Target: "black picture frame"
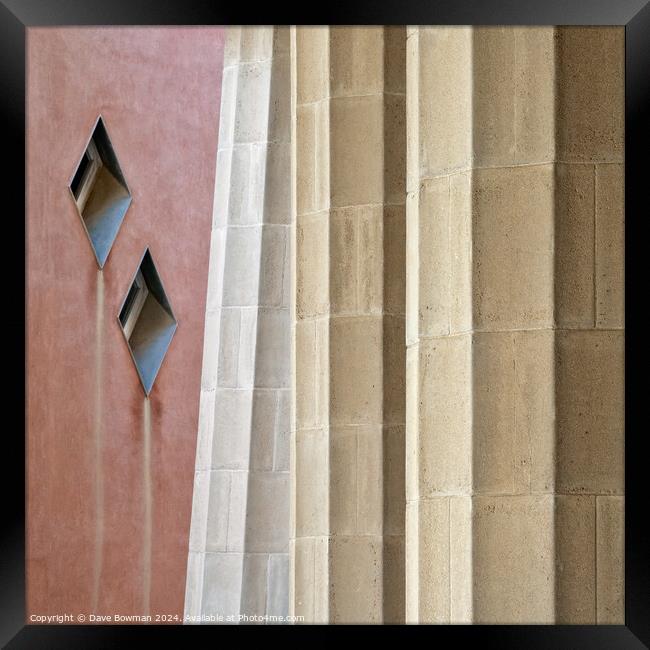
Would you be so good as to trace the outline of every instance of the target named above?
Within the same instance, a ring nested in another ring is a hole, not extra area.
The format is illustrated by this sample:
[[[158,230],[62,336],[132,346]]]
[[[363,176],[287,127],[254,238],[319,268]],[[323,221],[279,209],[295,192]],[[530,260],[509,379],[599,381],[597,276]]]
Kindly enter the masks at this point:
[[[34,26],[92,25],[191,25],[254,24],[384,24],[625,25],[626,38],[626,125],[625,148],[626,266],[626,387],[625,626],[386,626],[374,628],[383,635],[397,634],[406,641],[415,633],[425,641],[483,645],[498,648],[549,648],[592,649],[641,648],[650,646],[650,561],[650,538],[644,525],[649,502],[645,447],[646,427],[641,426],[643,342],[640,330],[644,274],[640,262],[642,258],[646,163],[650,152],[650,0],[386,0],[303,7],[300,15],[288,12],[276,3],[256,9],[242,3],[187,0],[0,0],[0,101],[1,155],[5,158],[2,200],[5,230],[0,261],[6,282],[4,289],[5,356],[9,361],[3,396],[16,420],[5,419],[2,461],[2,514],[0,521],[0,645],[10,648],[99,648],[126,647],[126,643],[149,643],[156,634],[168,642],[188,643],[187,637],[198,635],[208,642],[223,638],[224,627],[198,626],[51,626],[25,625],[25,383],[16,378],[30,369],[25,350],[24,288],[11,280],[25,264],[25,102],[25,29]],[[263,634],[308,634],[312,626],[264,626]],[[342,631],[348,639],[360,633],[348,626],[330,626],[327,632]]]

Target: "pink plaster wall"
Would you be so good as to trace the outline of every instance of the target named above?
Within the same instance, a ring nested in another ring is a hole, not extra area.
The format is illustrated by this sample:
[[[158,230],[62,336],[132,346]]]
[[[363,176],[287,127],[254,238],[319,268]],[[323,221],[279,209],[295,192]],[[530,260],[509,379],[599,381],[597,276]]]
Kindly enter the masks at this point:
[[[182,617],[198,416],[204,319],[220,99],[224,28],[32,28],[27,34],[27,414],[27,612],[31,614],[87,613],[170,614]],[[133,198],[103,271],[104,307],[98,315],[98,267],[67,185],[99,113],[103,117]],[[151,418],[150,475],[146,467],[144,419],[145,397],[116,317],[144,249],[149,246],[179,324],[150,396]]]

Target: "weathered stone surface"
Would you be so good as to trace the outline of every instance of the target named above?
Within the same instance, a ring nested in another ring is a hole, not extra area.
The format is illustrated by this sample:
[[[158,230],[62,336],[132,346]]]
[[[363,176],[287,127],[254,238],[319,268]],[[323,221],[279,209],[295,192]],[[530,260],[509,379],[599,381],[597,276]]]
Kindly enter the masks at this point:
[[[481,330],[551,327],[553,323],[554,231],[554,211],[553,166],[547,165],[530,167],[515,167],[507,169],[479,169],[474,171],[472,178],[473,194],[472,203],[473,221],[472,232],[473,252],[473,319],[475,328]]]
[[[287,614],[287,564],[289,534],[289,418],[287,397],[290,378],[289,253],[290,184],[290,139],[288,30],[260,27],[230,29],[222,98],[222,121],[215,192],[199,427],[191,534],[191,568],[187,575],[187,606],[207,614]],[[284,565],[275,560],[276,553],[285,558]]]
[[[407,30],[406,373],[406,617],[409,622],[572,623],[619,622],[623,618],[622,501],[623,485],[623,378],[624,236],[622,160],[623,148],[623,32],[618,28],[580,28],[426,27]]]
[[[621,163],[610,165],[596,165],[595,170],[596,215],[595,224],[595,246],[596,326],[603,328],[615,328],[624,326],[625,265],[624,167]]]
[[[559,493],[580,494],[623,494],[624,486],[624,338],[622,331],[592,331],[556,332],[556,451],[557,455],[556,476],[556,487]]]
[[[623,27],[572,27],[566,26],[557,28],[557,68],[558,72],[557,101],[557,152],[559,160],[575,162],[623,162],[624,134],[624,66],[625,58]]]
[[[597,603],[596,622],[600,624],[624,624],[625,618],[625,601],[624,592],[625,572],[624,555],[625,547],[624,543],[625,523],[623,497],[613,497],[597,496],[596,501],[596,589]]]
[[[560,495],[555,498],[555,621],[559,624],[595,624],[596,593],[596,496],[568,496]]]
[[[474,496],[472,529],[473,549],[473,622],[506,624],[529,623],[553,623],[555,615],[553,591],[555,550],[554,545],[553,510],[554,498],[550,495],[535,496],[502,497]]]

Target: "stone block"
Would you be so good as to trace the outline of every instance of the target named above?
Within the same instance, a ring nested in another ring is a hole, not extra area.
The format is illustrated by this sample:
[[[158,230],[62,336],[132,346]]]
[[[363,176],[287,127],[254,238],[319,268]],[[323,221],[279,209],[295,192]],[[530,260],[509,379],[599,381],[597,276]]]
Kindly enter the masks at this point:
[[[419,336],[437,336],[449,334],[449,321],[451,297],[449,232],[450,228],[449,208],[450,182],[448,176],[422,182],[416,208],[417,216],[409,217],[409,237],[411,237],[411,225],[414,226],[413,236],[417,241],[412,245],[417,247],[417,264],[415,272],[417,287],[417,329]]]
[[[210,254],[210,260],[208,274],[208,285],[206,305],[206,310],[215,311],[221,307],[223,294],[224,263],[226,242],[226,228],[213,228],[211,233]]]
[[[553,254],[554,232],[554,209],[553,166],[541,166],[475,170],[473,174],[473,314],[474,328],[481,330],[539,328],[553,326],[553,308],[554,263]]]
[[[330,258],[329,262],[330,312],[336,314],[357,314],[359,287],[359,225],[358,225],[360,209],[347,208],[332,211],[329,222],[329,246]],[[325,259],[319,262],[325,267]]]
[[[383,612],[382,622],[386,624],[403,624],[405,620],[405,539],[403,535],[384,535],[383,540],[382,565],[383,575],[382,593],[383,599]]]
[[[473,162],[476,167],[497,166],[505,166],[513,163],[515,158],[515,63],[516,59],[515,46],[515,30],[510,26],[473,26],[472,31],[472,138]]]
[[[473,133],[474,165],[479,167],[539,163],[548,163],[554,159],[555,124],[555,64],[554,29],[550,27],[486,27],[473,27]]]
[[[201,605],[203,585],[203,575],[205,554],[190,551],[188,555],[187,574],[184,607],[184,616],[199,617],[201,613]],[[185,624],[198,624],[198,620],[195,622],[189,621]]]
[[[286,54],[275,53],[272,63],[271,76],[271,85],[269,115],[268,138],[270,142],[291,144],[291,110],[290,106],[291,94],[290,55]]]
[[[290,416],[290,390],[280,390],[276,391],[278,398],[273,459],[273,469],[276,471],[289,471],[290,466],[289,457],[291,423]]]
[[[295,409],[296,427],[301,428],[310,428],[319,425],[317,394],[317,385],[319,371],[316,353],[316,326],[314,321],[298,321],[295,325]]]
[[[239,59],[242,62],[250,62],[267,60],[273,56],[274,26],[244,26],[240,28],[241,34],[240,42]]]
[[[293,566],[293,596],[290,602],[292,615],[304,617],[304,623],[310,623],[314,621],[314,601],[315,597],[314,580],[314,538],[307,537],[303,539],[299,538],[291,541],[291,555]]]
[[[291,151],[289,143],[270,143],[268,147],[265,185],[264,190],[264,219],[265,223],[290,225],[291,220],[291,196],[290,173]]]
[[[218,149],[217,156],[215,178],[215,188],[213,202],[213,215],[212,228],[227,226],[228,221],[232,168],[233,148]]]
[[[384,29],[379,26],[332,26],[329,31],[330,35],[329,55],[330,59],[330,96],[335,97],[376,94],[382,92],[384,83]]]
[[[552,331],[523,331],[512,333],[476,333],[473,337],[472,380],[473,412],[473,479],[475,492],[487,494],[519,494],[549,492],[553,490],[555,429],[554,396],[554,340]]]
[[[450,623],[457,624],[472,624],[473,604],[472,520],[472,499],[469,495],[461,497],[449,497],[449,542],[450,546],[449,559],[450,615]]]
[[[271,61],[266,61],[247,63],[240,63],[237,67],[238,74],[234,134],[234,143],[266,142],[268,137],[268,110],[270,94],[271,68]]]
[[[412,458],[415,452],[417,472],[418,493],[420,497],[431,497],[440,493],[468,492],[471,484],[472,407],[471,400],[471,341],[470,334],[452,337],[422,341],[419,345],[418,374],[418,403],[416,436],[408,432],[407,453]],[[416,445],[415,450],[408,451],[411,445]]]
[[[214,350],[211,354],[216,354],[218,359],[217,370],[217,386],[222,387],[236,387],[238,380],[238,364],[241,318],[241,310],[238,308],[226,308],[220,310],[220,328],[218,349]]]
[[[382,208],[373,206],[356,209],[356,213],[358,232],[357,276],[358,280],[358,313],[381,313],[383,304],[384,237],[384,216]],[[341,254],[346,255],[342,250]]]
[[[274,462],[274,452],[277,411],[277,390],[255,390],[253,395],[250,455],[250,461],[249,465],[251,470],[263,470],[272,471]]]
[[[221,322],[221,310],[207,310],[205,316],[202,371],[201,380],[201,391],[211,391],[215,389],[217,384],[217,377]]]
[[[558,158],[563,161],[598,162],[623,162],[625,106],[624,102],[625,32],[623,26],[587,27],[562,26],[557,28],[557,148]]]
[[[248,496],[248,481],[249,473],[246,471],[230,471],[230,488],[228,505],[227,510],[227,551],[239,553],[244,552],[246,539],[245,539]],[[210,508],[212,513],[212,502]]]
[[[383,26],[384,52],[384,75],[383,86],[384,92],[406,94],[406,33],[407,29],[403,25]]]
[[[557,495],[555,499],[555,520],[554,524],[555,542],[555,624],[596,624],[596,595],[595,591],[596,579],[596,551],[595,547],[596,533],[596,505],[594,496],[575,496]]]
[[[473,498],[473,622],[480,624],[540,624],[553,623],[555,614],[554,589],[554,496],[478,496]]]
[[[449,525],[449,498],[442,497],[407,503],[407,531],[406,535],[407,553],[407,622],[430,623],[448,623],[450,613],[449,556],[450,548]]]
[[[240,308],[240,322],[239,341],[238,346],[230,351],[231,354],[237,354],[237,386],[243,388],[254,388],[256,380],[256,359],[258,328],[258,309],[256,306]]]
[[[321,430],[311,430],[305,431],[299,430],[296,435],[296,462],[295,467],[296,493],[295,497],[296,537],[323,535],[327,534],[329,525],[329,445],[328,438],[325,432]]]
[[[555,204],[555,318],[557,327],[571,327],[592,328],[594,324],[594,281],[594,168],[590,165],[566,165],[558,162],[555,166],[556,199]]]
[[[203,584],[202,615],[219,615],[225,617],[238,615],[240,610],[243,563],[243,555],[234,553],[210,553],[205,556],[205,571]]]
[[[219,134],[218,143],[219,149],[226,149],[232,146],[234,142],[235,124],[235,119],[237,108],[238,65],[227,67],[223,69],[219,126]]]
[[[228,518],[230,506],[230,486],[231,472],[223,470],[214,470],[209,472],[209,477],[203,480],[209,480],[209,499],[207,503],[207,522],[205,544],[205,550],[211,552],[226,551],[228,542]]]
[[[332,138],[330,113],[332,108],[329,100],[320,102],[315,105],[315,141],[314,154],[315,175],[313,193],[314,191],[315,210],[321,211],[329,209],[330,205],[335,205],[331,199],[331,159],[332,151],[330,142]]]
[[[286,249],[289,245],[289,234],[287,226],[273,225],[264,225],[262,229],[262,235],[260,271],[259,302],[260,306],[275,307],[282,307],[284,283],[284,275],[290,271],[285,265],[286,255]]]
[[[330,623],[380,623],[382,619],[383,587],[382,578],[382,542],[380,537],[331,537],[329,545],[330,595]]]
[[[384,491],[385,481],[383,475],[383,427],[355,427],[357,447],[356,460],[356,530],[358,534],[381,536],[384,530]]]
[[[237,64],[240,59],[240,50],[242,33],[242,28],[233,26],[226,30],[226,35],[224,43],[224,58],[223,60],[224,68]]]
[[[251,273],[251,269],[259,269],[261,240],[261,227],[230,227],[228,231],[224,274],[223,297],[223,306],[252,306],[257,304],[258,299],[259,273]]]
[[[197,447],[195,465],[196,470],[211,469],[214,416],[215,391],[201,391],[199,406],[199,411],[197,441]]]
[[[556,335],[556,438],[557,455],[556,478],[558,492],[572,494],[622,494],[624,487],[624,337],[622,331],[558,331]]]
[[[417,342],[420,334],[419,295],[420,272],[419,249],[420,240],[419,223],[419,192],[407,194],[406,211],[406,258],[410,262],[404,265],[405,271],[405,306],[406,344],[410,345]]]
[[[254,553],[263,553],[267,552],[276,553],[288,552],[289,522],[288,502],[289,492],[289,478],[287,473],[256,471],[249,474],[249,481],[246,508],[246,551]]]
[[[597,165],[595,170],[596,204],[596,224],[595,228],[596,256],[595,264],[596,282],[596,326],[603,328],[624,327],[625,269],[624,167],[621,163],[611,165]]]
[[[371,423],[382,424],[382,356],[381,352],[383,344],[382,329],[382,319],[378,317],[338,317],[329,322],[330,340],[329,352],[330,358],[330,383],[329,418],[332,425],[364,424]]]
[[[384,202],[392,204],[401,204],[405,203],[406,187],[406,97],[402,94],[385,94],[383,98],[384,106],[383,124],[384,152],[383,168],[384,178]]]
[[[383,426],[383,535],[404,536],[406,495],[405,492],[405,427],[400,425]]]
[[[404,324],[404,316],[384,315],[383,320],[383,366],[382,370],[383,392],[383,423],[388,424],[402,424],[405,420],[405,360],[406,354]]]
[[[449,333],[455,333],[468,332],[472,327],[472,211],[471,172],[461,172],[449,176],[449,264],[448,275],[450,283],[449,294]]]
[[[409,195],[417,191],[420,180],[420,139],[419,128],[420,118],[419,77],[420,73],[419,52],[419,28],[415,28],[413,33],[406,41],[406,95],[409,99],[406,103],[406,117],[407,125],[406,140],[407,144],[406,151],[406,190]]]
[[[329,306],[329,238],[328,234],[329,226],[325,213],[314,216],[299,218],[296,227],[296,281],[296,318],[300,319],[309,316],[321,315],[327,313]]]
[[[329,531],[335,535],[354,535],[357,531],[357,519],[359,507],[358,466],[357,460],[358,446],[357,427],[337,429],[331,429],[329,447],[329,460],[330,474],[328,478],[329,486]]]
[[[326,26],[298,26],[296,30],[295,46],[297,103],[299,105],[312,102],[329,97],[329,81],[330,65],[329,61],[330,41],[330,28]]]
[[[267,580],[269,557],[266,553],[246,553],[244,556],[241,593],[241,602],[240,611],[242,615],[251,616],[264,616],[266,612],[267,586]],[[243,619],[242,624],[256,624],[256,621],[247,621]]]
[[[269,616],[287,616],[289,607],[288,601],[289,595],[289,556],[286,554],[269,554],[266,613]]]
[[[316,212],[316,105],[310,104],[305,106],[298,105],[296,109],[295,137],[296,177],[295,181],[296,211],[297,216]]]
[[[275,388],[288,388],[289,384],[290,315],[287,309],[260,308],[258,312],[255,380],[256,387]]]
[[[407,502],[419,499],[419,483],[420,469],[419,465],[420,453],[420,415],[419,398],[420,380],[419,376],[420,360],[420,349],[419,344],[415,344],[406,348],[406,384],[405,388],[406,406],[405,447],[405,490]]]
[[[390,314],[405,314],[406,306],[405,302],[406,286],[406,211],[405,206],[397,205],[395,206],[384,206],[383,233],[383,312]]]
[[[415,65],[415,69],[407,75],[417,74],[418,104],[418,142],[412,144],[417,147],[419,178],[415,183],[422,179],[435,177],[455,169],[466,169],[470,166],[472,146],[472,27],[451,26],[447,27],[422,27],[417,31],[417,60],[409,59],[408,66]]]
[[[548,26],[527,26],[523,27],[510,27],[514,32],[515,116],[514,122],[515,164],[526,164],[547,162],[555,159],[555,107],[556,85],[555,50],[555,28]]]
[[[237,469],[248,470],[251,438],[251,421],[253,406],[253,392],[249,390],[226,389],[216,389],[215,396],[214,427],[212,450],[212,467],[216,469]]]
[[[227,202],[227,222],[232,225],[249,225],[253,223],[259,223],[259,219],[249,218],[250,208],[250,193],[247,186],[252,182],[251,175],[253,164],[251,157],[260,151],[259,147],[255,149],[249,144],[238,144],[228,151],[230,158],[230,173],[227,184],[223,184],[215,188],[215,194],[222,193],[228,195]],[[259,169],[259,163],[255,166]]]
[[[597,496],[596,501],[596,559],[597,623],[622,625],[625,621],[625,599],[624,595],[625,567],[624,559],[625,551],[624,538],[625,532],[624,497],[607,497]]]
[[[337,314],[380,313],[382,304],[383,238],[383,214],[380,206],[364,206],[332,210],[330,217],[330,313]]]
[[[189,550],[193,552],[205,552],[208,520],[208,508],[210,492],[210,472],[205,470],[195,472],[193,490],[191,523],[189,541]]]
[[[383,102],[382,95],[370,95],[358,97],[341,97],[332,99],[329,104],[330,117],[329,132],[331,166],[329,170],[330,186],[330,198],[332,207],[339,207],[382,202],[384,191]]]

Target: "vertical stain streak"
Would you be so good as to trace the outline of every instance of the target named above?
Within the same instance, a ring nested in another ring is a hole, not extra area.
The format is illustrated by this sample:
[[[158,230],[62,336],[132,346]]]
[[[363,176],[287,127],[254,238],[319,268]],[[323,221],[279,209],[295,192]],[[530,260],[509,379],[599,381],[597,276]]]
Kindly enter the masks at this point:
[[[94,439],[95,495],[95,512],[96,516],[95,537],[95,550],[93,568],[93,585],[92,608],[93,612],[98,612],[99,596],[103,557],[104,525],[104,495],[102,453],[102,405],[103,342],[104,283],[103,272],[100,268],[97,274],[96,295],[96,323],[94,399],[95,405],[94,428],[93,435]]]
[[[152,519],[152,496],[151,473],[151,407],[149,398],[145,396],[143,411],[143,497],[144,511],[143,536],[143,614],[147,616],[150,612],[151,574]]]

